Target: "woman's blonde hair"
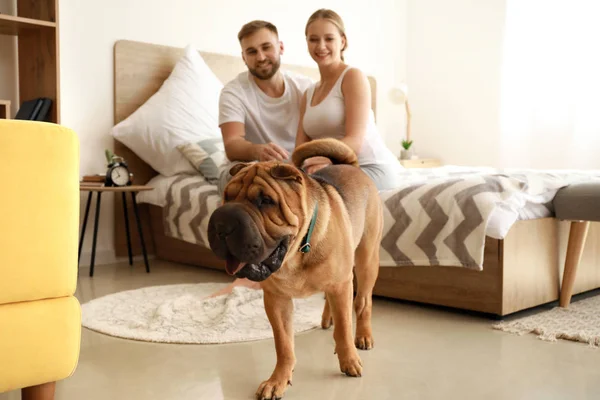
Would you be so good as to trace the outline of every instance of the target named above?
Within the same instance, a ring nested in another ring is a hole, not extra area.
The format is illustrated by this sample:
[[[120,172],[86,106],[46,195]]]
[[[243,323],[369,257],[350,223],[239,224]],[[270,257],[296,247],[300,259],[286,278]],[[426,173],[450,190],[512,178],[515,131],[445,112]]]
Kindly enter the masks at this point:
[[[305,29],[305,37],[307,34],[309,25],[315,21],[319,19],[323,19],[328,21],[334,24],[337,28],[340,34],[345,40],[344,46],[341,50],[341,58],[343,62],[344,60],[343,52],[347,49],[348,44],[348,40],[346,36],[344,24],[342,19],[337,13],[332,10],[326,9],[319,9],[312,14],[309,18],[306,24]]]

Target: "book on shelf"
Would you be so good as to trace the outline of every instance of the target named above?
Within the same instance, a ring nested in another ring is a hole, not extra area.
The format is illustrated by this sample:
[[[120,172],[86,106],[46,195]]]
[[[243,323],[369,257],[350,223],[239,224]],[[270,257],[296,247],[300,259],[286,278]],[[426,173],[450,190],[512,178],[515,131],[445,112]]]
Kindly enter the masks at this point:
[[[81,181],[80,184],[81,187],[103,187],[105,186],[104,182],[97,182]]]
[[[84,175],[82,178],[81,182],[99,182],[104,183],[106,178],[105,174],[97,174],[93,175]]]

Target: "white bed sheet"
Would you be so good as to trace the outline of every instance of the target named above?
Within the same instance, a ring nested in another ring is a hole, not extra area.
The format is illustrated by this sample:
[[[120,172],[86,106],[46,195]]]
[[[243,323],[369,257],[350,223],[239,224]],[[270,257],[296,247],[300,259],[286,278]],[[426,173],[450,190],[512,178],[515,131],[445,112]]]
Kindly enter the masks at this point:
[[[380,192],[384,205],[384,222],[382,244],[380,250],[380,265],[387,267],[410,265],[434,265],[459,266],[481,270],[483,265],[485,237],[504,239],[516,220],[525,220],[554,216],[552,202],[557,190],[571,183],[594,180],[600,181],[600,171],[561,171],[519,170],[445,166],[431,169],[406,169],[400,172],[401,183],[397,189]],[[157,175],[148,184],[156,189],[139,196],[138,201],[165,207],[166,235],[209,248],[207,233],[209,218],[220,202],[215,185],[208,184],[201,174],[169,177]],[[191,197],[198,201],[190,202]]]
[[[166,206],[166,200],[168,191],[173,182],[178,178],[178,175],[169,176],[169,177],[159,174],[151,179],[146,185],[154,188],[154,190],[150,190],[139,192],[136,197],[138,203],[145,203],[162,207]]]

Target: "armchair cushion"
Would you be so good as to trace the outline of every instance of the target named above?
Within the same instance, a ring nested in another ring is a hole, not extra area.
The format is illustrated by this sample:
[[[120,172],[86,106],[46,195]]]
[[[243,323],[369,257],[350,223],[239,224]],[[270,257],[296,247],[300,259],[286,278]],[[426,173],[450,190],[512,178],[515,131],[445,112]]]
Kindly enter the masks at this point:
[[[0,306],[0,351],[2,362],[0,362],[0,393],[6,391],[64,379],[72,374],[77,364],[80,350],[81,320],[81,312],[79,303],[74,296],[39,301],[23,302]]]
[[[572,184],[560,189],[557,193],[553,202],[557,219],[575,221],[579,220],[584,221],[600,221],[600,182],[599,181],[588,182]]]
[[[0,198],[1,221],[0,226],[0,304],[74,295],[77,276],[79,209],[79,148],[78,139],[74,132],[58,125],[14,120],[1,123],[0,136],[0,172],[2,191]]]

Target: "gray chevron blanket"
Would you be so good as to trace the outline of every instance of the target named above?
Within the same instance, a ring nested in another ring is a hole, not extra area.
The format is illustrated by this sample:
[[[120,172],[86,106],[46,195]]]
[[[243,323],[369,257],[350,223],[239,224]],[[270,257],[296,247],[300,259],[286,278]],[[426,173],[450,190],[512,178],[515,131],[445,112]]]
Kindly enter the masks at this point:
[[[595,179],[600,180],[600,173],[581,171],[504,170],[487,168],[469,168],[448,166],[431,169],[407,169],[401,172],[402,184],[399,188],[380,193],[384,206],[384,229],[380,252],[380,266],[434,265],[467,267],[478,270],[482,268],[486,235],[502,239],[515,221],[553,216],[552,200],[558,189],[571,183]],[[210,215],[221,204],[216,187],[206,181],[199,175],[180,175],[174,179],[167,192],[164,209],[165,233],[170,236],[208,248],[207,228]]]

